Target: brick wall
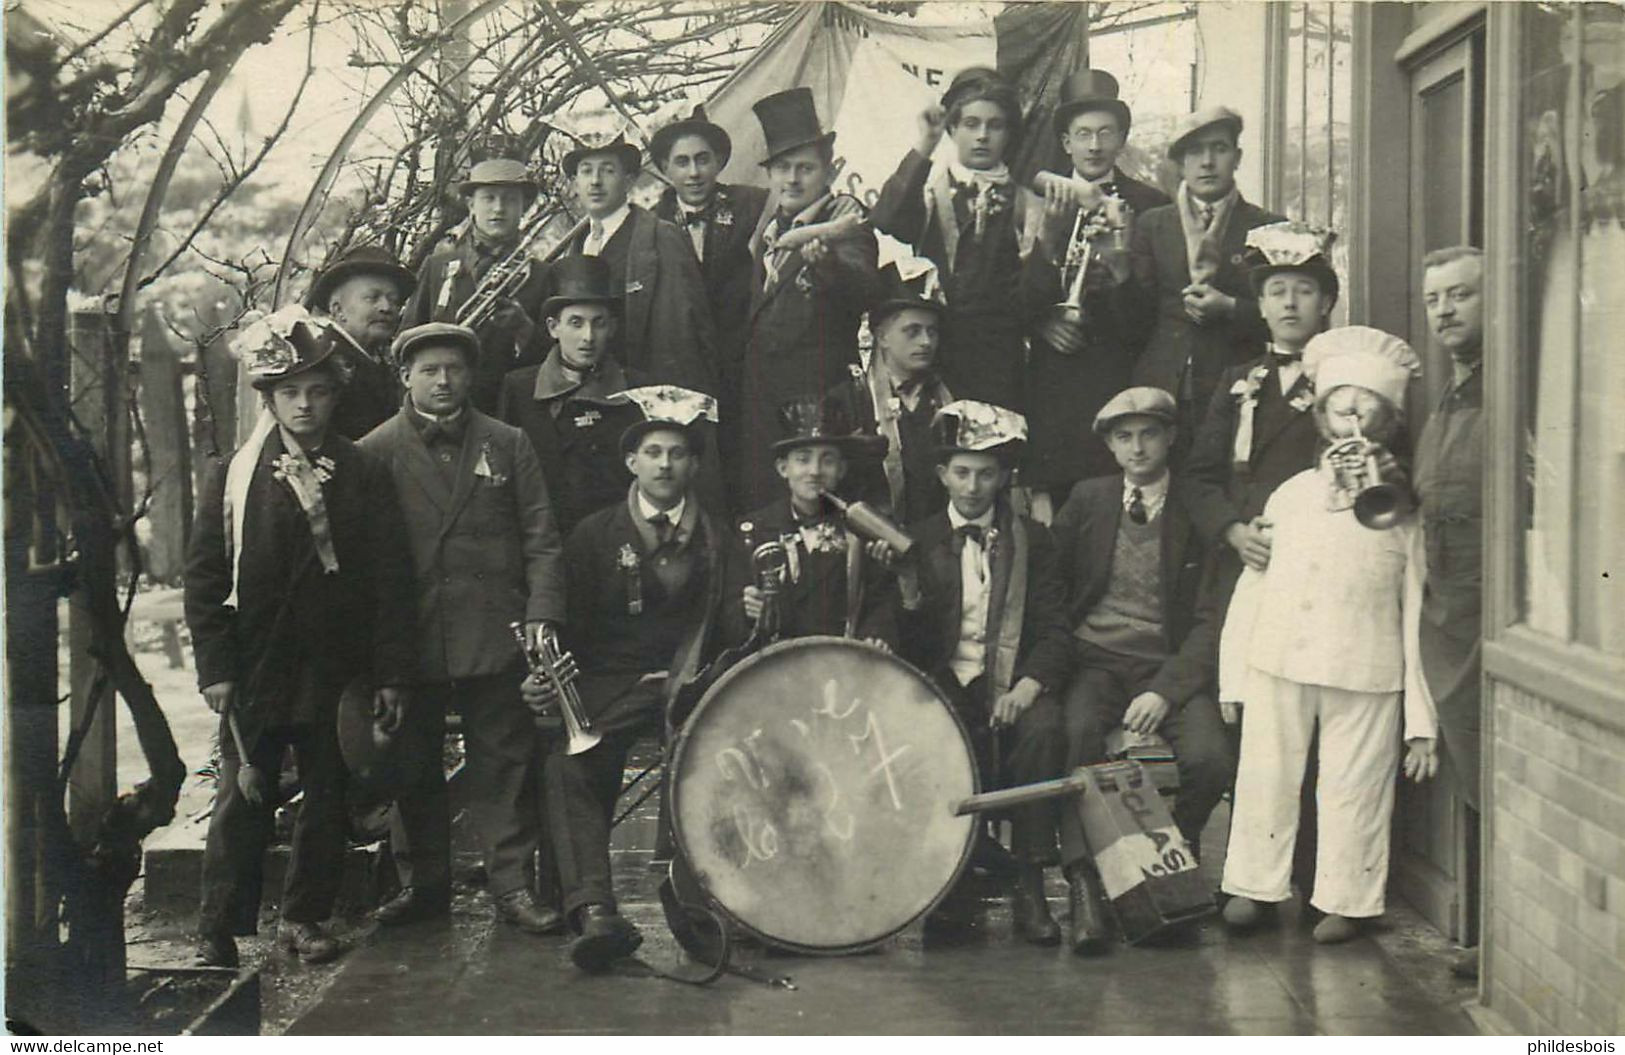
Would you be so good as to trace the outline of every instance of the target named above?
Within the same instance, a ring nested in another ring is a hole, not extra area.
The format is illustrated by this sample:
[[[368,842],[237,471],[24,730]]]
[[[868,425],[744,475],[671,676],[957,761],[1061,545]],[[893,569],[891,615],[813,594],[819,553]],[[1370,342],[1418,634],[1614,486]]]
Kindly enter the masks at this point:
[[[1487,1002],[1521,1033],[1625,1033],[1625,737],[1504,684],[1492,685],[1495,712],[1494,775]]]

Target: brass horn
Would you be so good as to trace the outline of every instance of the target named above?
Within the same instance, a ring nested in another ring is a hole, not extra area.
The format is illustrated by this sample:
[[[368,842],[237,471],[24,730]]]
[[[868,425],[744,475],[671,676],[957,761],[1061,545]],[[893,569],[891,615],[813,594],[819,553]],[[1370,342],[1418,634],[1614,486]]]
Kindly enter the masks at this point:
[[[1415,501],[1410,488],[1401,474],[1398,479],[1382,477],[1378,455],[1381,446],[1364,437],[1356,420],[1353,435],[1339,442],[1328,450],[1327,455],[1333,466],[1338,494],[1344,497],[1339,508],[1352,506],[1356,519],[1362,526],[1374,530],[1388,530],[1405,520],[1415,509]]]
[[[582,706],[575,684],[579,672],[573,654],[562,651],[555,632],[550,627],[542,633],[540,642],[533,640],[527,632],[524,622],[517,621],[510,623],[510,628],[525,657],[530,673],[553,688],[566,733],[565,753],[571,755],[580,754],[599,744],[602,735],[594,730]]]

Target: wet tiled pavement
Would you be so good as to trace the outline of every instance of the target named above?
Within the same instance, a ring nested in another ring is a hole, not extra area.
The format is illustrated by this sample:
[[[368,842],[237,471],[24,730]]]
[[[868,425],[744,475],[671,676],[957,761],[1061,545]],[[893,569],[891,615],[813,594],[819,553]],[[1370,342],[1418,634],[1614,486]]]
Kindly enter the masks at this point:
[[[1472,991],[1449,981],[1444,968],[1448,944],[1402,906],[1393,906],[1382,930],[1340,947],[1317,947],[1295,910],[1283,912],[1280,926],[1245,938],[1231,937],[1213,917],[1182,947],[1118,948],[1098,959],[1080,959],[1060,949],[1037,949],[1012,939],[1008,907],[990,886],[981,916],[959,942],[940,948],[915,926],[873,954],[835,959],[742,953],[745,961],[794,978],[796,991],[775,989],[732,975],[704,989],[629,973],[594,977],[577,972],[565,959],[565,939],[531,937],[491,923],[483,897],[458,910],[449,922],[376,932],[348,956],[339,976],[316,1005],[291,1026],[290,1034],[670,1034],[723,1033],[1460,1034],[1474,1031],[1460,1004]],[[616,876],[624,910],[646,935],[640,956],[657,965],[674,966],[680,957],[655,900],[656,878],[647,868],[653,831],[648,809],[642,811],[616,832]],[[1222,807],[1204,843],[1222,847],[1225,820]],[[1052,909],[1064,912],[1064,886],[1052,880]],[[1215,856],[1203,865],[1215,882],[1220,863]]]

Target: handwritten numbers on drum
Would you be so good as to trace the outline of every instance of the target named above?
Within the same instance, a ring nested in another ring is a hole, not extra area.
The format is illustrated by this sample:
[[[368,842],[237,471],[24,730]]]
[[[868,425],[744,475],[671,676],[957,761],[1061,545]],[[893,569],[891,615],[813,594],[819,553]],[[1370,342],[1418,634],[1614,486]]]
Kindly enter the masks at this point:
[[[716,763],[725,780],[741,779],[752,788],[759,791],[770,786],[766,773],[755,759],[736,747],[722,748],[716,755]]]
[[[769,861],[778,856],[779,846],[778,830],[770,821],[757,817],[743,804],[736,804],[733,810],[733,819],[746,851],[746,858],[742,865],[747,867],[752,860]]]
[[[824,777],[829,789],[829,801],[822,806],[824,823],[827,830],[838,839],[844,842],[852,841],[855,828],[855,819],[850,811],[842,809],[841,814],[844,818],[844,825],[836,824],[835,813],[840,801],[840,786],[833,772],[827,764],[820,762],[815,766]]]

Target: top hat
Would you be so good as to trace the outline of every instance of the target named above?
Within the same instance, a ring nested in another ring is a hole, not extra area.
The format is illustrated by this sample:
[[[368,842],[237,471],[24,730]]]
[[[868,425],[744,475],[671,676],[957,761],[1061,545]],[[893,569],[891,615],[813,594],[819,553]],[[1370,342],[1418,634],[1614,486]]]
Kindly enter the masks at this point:
[[[1238,141],[1243,130],[1244,123],[1240,114],[1231,108],[1219,105],[1202,108],[1181,118],[1174,131],[1174,136],[1167,148],[1167,156],[1176,163],[1180,160],[1192,137],[1211,126],[1223,124],[1232,128],[1233,134]]]
[[[1129,106],[1119,99],[1119,84],[1114,76],[1104,70],[1084,69],[1072,73],[1062,82],[1059,103],[1055,110],[1054,127],[1058,132],[1065,133],[1071,121],[1077,114],[1093,110],[1105,111],[1115,115],[1125,136],[1130,129],[1132,118]]]
[[[868,320],[871,333],[885,320],[903,309],[920,308],[932,311],[941,319],[947,308],[944,294],[936,265],[928,259],[915,257],[901,259],[888,264],[880,270],[880,279],[885,291],[882,300],[869,309]]]
[[[457,185],[457,192],[466,197],[482,186],[515,187],[525,192],[529,198],[534,198],[540,189],[522,162],[506,158],[495,158],[480,162],[472,167],[467,178]]]
[[[455,347],[463,351],[470,366],[477,362],[481,353],[478,337],[472,329],[455,323],[447,322],[430,322],[406,329],[397,335],[391,347],[392,356],[399,367],[406,366],[414,352],[427,345]]]
[[[1300,272],[1314,277],[1325,291],[1336,297],[1339,292],[1339,281],[1331,262],[1331,250],[1337,236],[1334,231],[1291,220],[1261,226],[1249,230],[1246,237],[1243,261],[1247,267],[1250,283],[1256,296],[1268,276],[1282,272]]]
[[[1398,410],[1403,410],[1409,381],[1421,373],[1420,359],[1405,341],[1384,331],[1364,326],[1344,326],[1325,331],[1310,339],[1303,352],[1303,370],[1314,386],[1318,404],[1337,388],[1348,384],[1364,388],[1386,399]]]
[[[726,166],[731,156],[732,145],[730,136],[722,127],[708,120],[703,104],[696,104],[690,117],[680,119],[665,125],[656,131],[650,139],[649,148],[650,157],[657,167],[663,168],[676,141],[686,135],[698,135],[705,139],[719,156],[719,169]]]
[[[623,294],[616,286],[609,266],[601,257],[572,254],[561,258],[552,266],[553,292],[542,304],[542,318],[550,318],[569,305],[581,303],[600,303],[617,306],[622,302]]]
[[[1174,397],[1164,389],[1152,386],[1136,386],[1124,390],[1113,397],[1104,405],[1094,418],[1093,429],[1097,434],[1105,435],[1117,419],[1130,416],[1148,416],[1158,418],[1168,424],[1174,424],[1177,419],[1176,403]]]
[[[335,262],[318,273],[305,299],[306,308],[324,311],[332,293],[350,278],[362,275],[377,275],[394,281],[404,299],[416,286],[416,277],[412,271],[401,265],[395,256],[381,246],[373,245],[360,245],[349,248]]]
[[[833,446],[846,455],[883,452],[888,442],[882,437],[858,432],[845,404],[836,399],[812,397],[808,396],[786,402],[777,409],[777,417],[786,435],[772,444],[772,452],[775,458],[784,456],[796,448],[810,446]]]
[[[786,152],[812,144],[834,142],[835,133],[821,130],[811,88],[796,87],[764,97],[753,104],[753,109],[762,125],[766,147],[765,165]]]
[[[258,319],[244,327],[230,342],[230,350],[241,362],[253,388],[263,391],[282,381],[325,365],[331,365],[341,383],[349,379],[341,361],[332,359],[338,340],[331,323],[324,319],[314,319],[302,305],[293,304]]]
[[[673,385],[652,385],[625,390],[610,397],[614,402],[636,404],[644,419],[629,426],[622,432],[621,447],[624,454],[632,451],[645,434],[662,428],[680,429],[698,441],[696,433],[701,422],[708,421],[714,424],[719,420],[715,398],[705,393]]]
[[[932,430],[942,455],[963,451],[996,454],[1005,465],[1013,464],[1025,444],[1028,434],[1025,416],[1000,406],[975,400],[963,399],[952,402],[938,410],[932,419]]]

